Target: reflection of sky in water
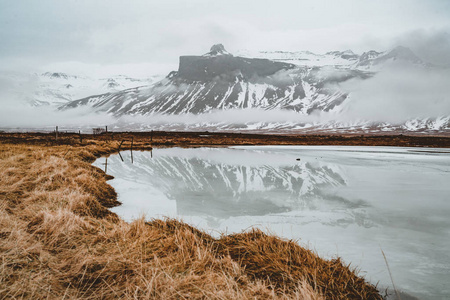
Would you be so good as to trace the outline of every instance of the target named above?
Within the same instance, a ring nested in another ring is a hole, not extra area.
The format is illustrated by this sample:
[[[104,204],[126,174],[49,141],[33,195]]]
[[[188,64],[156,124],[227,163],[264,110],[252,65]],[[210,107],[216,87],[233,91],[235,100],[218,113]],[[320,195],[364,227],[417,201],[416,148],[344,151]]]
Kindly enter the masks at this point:
[[[253,147],[181,149],[157,149],[152,152],[133,152],[133,164],[130,152],[122,152],[123,162],[117,154],[108,158],[107,172],[116,178],[109,182],[116,190],[123,205],[113,209],[127,221],[145,214],[148,218],[165,216],[176,217],[216,235],[220,232],[238,232],[255,225],[287,238],[300,239],[300,243],[315,249],[323,256],[339,255],[346,261],[360,267],[367,278],[382,285],[391,285],[380,247],[385,251],[397,286],[411,293],[427,299],[442,299],[449,295],[450,269],[450,196],[450,151],[438,149],[378,147],[280,146]],[[100,158],[94,165],[104,168],[105,158]]]

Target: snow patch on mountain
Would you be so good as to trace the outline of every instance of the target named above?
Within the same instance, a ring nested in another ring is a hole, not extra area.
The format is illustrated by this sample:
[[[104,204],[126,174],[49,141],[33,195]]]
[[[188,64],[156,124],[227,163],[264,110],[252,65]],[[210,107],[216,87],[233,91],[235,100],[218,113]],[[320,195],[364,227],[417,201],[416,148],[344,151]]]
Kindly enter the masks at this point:
[[[97,94],[116,92],[122,90],[151,84],[156,81],[160,80],[162,76],[155,76],[147,78],[134,78],[123,75],[112,76],[107,78],[95,78],[84,76],[74,75],[61,72],[47,72],[40,74],[36,73],[30,74],[8,73],[1,74],[1,78],[13,84],[12,93],[10,93],[10,97],[22,102],[28,103],[33,106],[59,106],[74,100]]]

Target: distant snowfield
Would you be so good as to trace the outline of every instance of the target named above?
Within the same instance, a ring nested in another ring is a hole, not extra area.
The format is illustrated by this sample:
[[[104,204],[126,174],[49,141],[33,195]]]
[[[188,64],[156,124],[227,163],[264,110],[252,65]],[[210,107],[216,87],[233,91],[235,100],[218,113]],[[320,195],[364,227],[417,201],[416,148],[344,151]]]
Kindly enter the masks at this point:
[[[385,122],[361,121],[312,121],[307,119],[303,122],[289,121],[280,122],[270,121],[211,121],[215,115],[197,115],[193,119],[186,121],[188,117],[178,116],[152,118],[151,116],[144,120],[140,117],[131,117],[115,120],[112,116],[104,115],[93,115],[86,111],[86,115],[63,114],[49,121],[47,126],[42,126],[42,121],[35,121],[31,119],[25,122],[19,119],[20,123],[14,123],[10,125],[0,124],[0,130],[8,132],[22,132],[26,131],[51,132],[55,130],[55,124],[59,124],[59,131],[64,132],[73,132],[92,133],[92,128],[108,126],[110,131],[134,131],[138,132],[155,131],[166,131],[221,132],[277,134],[370,134],[376,135],[391,134],[409,134],[450,136],[450,116],[444,116],[436,118],[413,119],[398,124],[392,124]],[[28,116],[33,119],[34,114],[30,112]],[[47,120],[55,116],[51,115]],[[64,119],[65,115],[69,118]]]
[[[306,66],[310,67],[319,66],[321,67],[326,66],[352,67],[356,65],[359,57],[350,50],[344,51],[343,52],[337,51],[329,52],[325,54],[318,54],[308,51],[298,51],[294,52],[280,51],[255,51],[241,50],[236,53],[237,56],[248,57],[261,58],[291,63],[301,66]]]
[[[214,112],[210,114],[192,115],[180,115],[170,116],[158,115],[142,117],[125,117],[114,126],[116,130],[130,130],[147,131],[151,130],[170,131],[215,131],[282,134],[323,133],[357,133],[376,134],[391,133],[395,134],[406,133],[441,134],[450,134],[450,116],[443,116],[435,118],[416,118],[399,123],[377,122],[360,120],[352,121],[339,120],[339,115],[313,116],[305,116],[283,111],[242,110],[242,111],[231,110],[231,111]],[[326,120],[334,116],[337,120]]]
[[[255,226],[289,239],[293,239],[329,258],[339,256],[346,262],[361,269],[361,275],[383,287],[392,285],[381,250],[385,252],[397,288],[421,299],[443,299],[449,295],[450,267],[450,223],[449,214],[450,150],[444,149],[383,147],[288,146],[248,147],[183,149],[178,148],[156,149],[151,152],[133,152],[133,163],[129,151],[121,152],[124,162],[116,155],[109,156],[105,167],[105,158],[98,159],[94,164],[116,178],[109,182],[118,193],[122,205],[111,209],[128,221],[144,215],[148,218],[165,216],[179,218],[216,236],[221,232],[234,233]]]

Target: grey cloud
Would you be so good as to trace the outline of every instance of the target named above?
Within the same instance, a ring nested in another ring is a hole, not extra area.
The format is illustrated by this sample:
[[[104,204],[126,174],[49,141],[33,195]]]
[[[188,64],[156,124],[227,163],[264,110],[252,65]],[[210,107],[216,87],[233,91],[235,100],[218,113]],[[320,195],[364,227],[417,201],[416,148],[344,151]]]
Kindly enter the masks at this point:
[[[403,45],[413,49],[414,52],[425,61],[435,64],[450,66],[450,28],[437,29],[420,29],[412,31],[398,37],[393,41],[398,45]]]
[[[154,114],[150,116],[124,116],[120,118],[120,122],[129,123],[145,124],[149,125],[156,124],[183,124],[187,125],[204,124],[236,124],[259,123],[257,122],[266,123],[279,122],[283,123],[287,122],[298,123],[311,123],[318,120],[318,116],[301,115],[292,111],[284,110],[265,110],[252,108],[250,109],[216,110],[206,114],[186,114],[176,115]]]
[[[395,34],[416,28],[449,25],[448,13],[450,8],[437,1],[399,0],[394,2],[386,0],[374,1],[345,0],[337,2],[320,0],[290,0],[270,1],[261,5],[261,1],[210,1],[202,0],[180,1],[173,0],[161,1],[149,1],[137,0],[130,3],[116,0],[102,1],[59,1],[55,0],[25,1],[0,1],[0,59],[31,58],[44,63],[75,60],[90,63],[118,64],[123,63],[149,62],[168,63],[175,61],[181,54],[200,54],[211,45],[219,42],[226,43],[230,50],[245,48],[261,50],[311,50],[321,52],[357,47],[362,39],[370,33],[382,39],[394,32]]]
[[[400,64],[393,64],[382,70],[373,77],[365,80],[349,80],[340,86],[352,94],[348,103],[347,111],[343,114],[343,118],[353,120],[357,119],[375,121],[385,121],[395,123],[400,123],[406,120],[414,118],[447,116],[450,115],[450,86],[448,83],[450,79],[450,69],[434,68],[426,68],[415,66]]]

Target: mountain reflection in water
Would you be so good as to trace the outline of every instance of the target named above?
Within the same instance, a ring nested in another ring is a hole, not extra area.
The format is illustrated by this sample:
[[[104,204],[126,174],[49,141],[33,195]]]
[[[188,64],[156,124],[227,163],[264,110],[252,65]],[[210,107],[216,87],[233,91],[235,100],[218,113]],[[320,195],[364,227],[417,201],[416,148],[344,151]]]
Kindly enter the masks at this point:
[[[158,149],[151,155],[147,152],[128,152],[122,153],[122,157],[129,157],[124,162],[117,156],[109,157],[109,163],[110,172],[121,174],[120,177],[146,184],[163,192],[167,199],[176,201],[176,215],[181,216],[206,216],[210,222],[218,224],[221,219],[226,219],[237,216],[260,216],[305,209],[314,210],[319,203],[334,209],[342,209],[355,210],[369,205],[361,200],[352,201],[325,191],[330,187],[346,186],[344,170],[334,165],[290,159],[281,160],[274,164],[270,162],[270,153],[266,165],[266,160],[256,161],[258,153],[267,157],[267,153],[255,152],[253,158],[249,160],[244,159],[240,161],[227,157],[229,149],[184,149],[187,155],[175,156],[170,153],[172,149]],[[351,221],[366,225],[371,222],[364,222],[364,214],[359,212],[348,214],[354,216],[353,220],[348,219],[335,222],[335,225],[348,225]]]

